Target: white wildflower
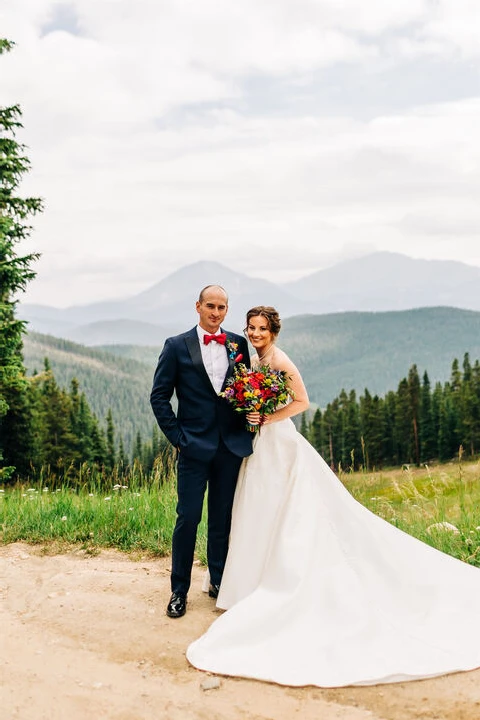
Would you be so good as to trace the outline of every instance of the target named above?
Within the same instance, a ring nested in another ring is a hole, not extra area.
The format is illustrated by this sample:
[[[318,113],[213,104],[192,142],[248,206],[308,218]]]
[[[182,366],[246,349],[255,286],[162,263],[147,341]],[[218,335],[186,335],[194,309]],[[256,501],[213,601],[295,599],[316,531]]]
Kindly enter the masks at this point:
[[[104,500],[106,501],[110,501],[111,499],[111,497],[109,496],[107,497],[105,497]]]
[[[427,527],[426,532],[430,533],[433,531],[447,531],[452,533],[456,535],[460,534],[459,529],[454,525],[448,522],[444,521],[437,523],[433,524]]]
[[[67,521],[67,516],[63,515],[65,516],[62,516],[61,521],[63,522]]]

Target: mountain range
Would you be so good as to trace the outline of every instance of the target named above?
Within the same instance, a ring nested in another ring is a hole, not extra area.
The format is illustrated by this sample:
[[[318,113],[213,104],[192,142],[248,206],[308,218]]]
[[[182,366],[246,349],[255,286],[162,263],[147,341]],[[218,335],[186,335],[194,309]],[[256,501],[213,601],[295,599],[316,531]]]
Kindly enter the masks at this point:
[[[426,307],[446,306],[480,311],[480,269],[460,262],[414,259],[397,253],[377,252],[315,272],[295,282],[276,283],[242,274],[216,262],[199,262],[183,267],[144,291],[131,297],[63,308],[31,304],[20,304],[18,315],[29,322],[29,330],[64,338],[89,346],[128,345],[160,346],[168,335],[182,331],[194,325],[197,319],[195,304],[200,289],[208,284],[221,284],[229,292],[229,312],[225,326],[238,332],[243,327],[245,314],[250,307],[260,304],[274,305],[284,319],[296,316],[334,314],[352,311],[386,312]]]

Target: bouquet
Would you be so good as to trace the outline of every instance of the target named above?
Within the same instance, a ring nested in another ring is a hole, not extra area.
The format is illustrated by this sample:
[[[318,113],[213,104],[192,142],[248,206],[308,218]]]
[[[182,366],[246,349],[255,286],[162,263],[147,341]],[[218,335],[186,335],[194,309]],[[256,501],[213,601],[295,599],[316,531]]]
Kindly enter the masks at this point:
[[[226,399],[233,407],[236,412],[247,412],[258,411],[262,417],[259,425],[253,425],[247,422],[247,428],[254,433],[259,430],[266,415],[272,414],[278,406],[285,403],[292,394],[287,384],[288,378],[286,371],[271,369],[267,364],[254,369],[248,369],[245,364],[239,363],[235,366],[233,375],[227,382],[227,386],[220,396]]]

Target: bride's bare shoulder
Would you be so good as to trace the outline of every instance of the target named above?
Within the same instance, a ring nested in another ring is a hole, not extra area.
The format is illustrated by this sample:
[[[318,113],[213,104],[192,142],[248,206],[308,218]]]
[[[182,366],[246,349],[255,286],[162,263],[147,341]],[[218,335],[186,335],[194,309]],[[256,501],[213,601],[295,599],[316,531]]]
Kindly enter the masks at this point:
[[[285,352],[278,347],[275,347],[274,355],[272,359],[272,364],[276,369],[283,370],[289,370],[296,369],[293,362]]]

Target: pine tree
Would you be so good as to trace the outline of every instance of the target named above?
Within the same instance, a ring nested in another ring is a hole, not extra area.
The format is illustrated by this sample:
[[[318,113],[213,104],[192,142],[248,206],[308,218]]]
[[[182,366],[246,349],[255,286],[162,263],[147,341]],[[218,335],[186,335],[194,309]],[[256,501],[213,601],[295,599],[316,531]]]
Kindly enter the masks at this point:
[[[51,370],[48,360],[45,359],[44,381],[41,390],[41,403],[40,422],[42,434],[41,453],[40,463],[49,467],[52,473],[65,475],[69,474],[77,459],[76,454],[76,439],[72,431],[71,416],[71,401],[69,395],[62,389],[58,385]]]
[[[115,430],[113,420],[112,412],[110,407],[107,414],[107,425],[106,438],[107,444],[106,465],[106,469],[110,472],[112,472],[115,465],[116,460],[115,453]]]
[[[6,464],[0,471],[0,477],[6,478],[15,467],[19,467],[28,455],[32,426],[28,393],[28,384],[22,354],[22,335],[25,330],[25,323],[16,318],[17,294],[25,290],[28,283],[35,275],[32,265],[39,255],[35,253],[19,256],[16,251],[19,243],[30,235],[31,228],[26,222],[28,217],[42,209],[42,201],[38,198],[21,198],[16,194],[23,175],[29,170],[30,164],[25,154],[25,147],[16,141],[15,134],[21,127],[21,108],[17,105],[0,108],[0,463],[3,457]],[[0,38],[0,54],[10,51],[14,45],[7,40]]]
[[[321,454],[323,454],[324,450],[323,432],[322,413],[320,409],[317,409],[314,414],[311,424],[310,429],[310,441],[314,448]]]
[[[307,421],[306,412],[303,412],[301,416],[300,431],[300,432],[307,440],[309,433],[309,429]]]
[[[420,380],[415,363],[410,369],[408,375],[409,417],[411,425],[411,431],[409,453],[412,459],[418,467],[420,463],[420,436],[419,432],[420,416]]]
[[[372,397],[369,391],[365,388],[364,395],[360,397],[360,432],[362,440],[362,463],[367,468],[382,467],[384,460],[384,454],[383,450],[384,438],[384,410],[382,400],[376,395]]]
[[[421,442],[420,443],[420,453],[422,462],[428,461],[436,456],[435,443],[435,429],[432,402],[431,390],[429,377],[426,370],[423,375],[420,397],[420,418],[419,425]]]

